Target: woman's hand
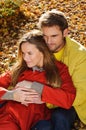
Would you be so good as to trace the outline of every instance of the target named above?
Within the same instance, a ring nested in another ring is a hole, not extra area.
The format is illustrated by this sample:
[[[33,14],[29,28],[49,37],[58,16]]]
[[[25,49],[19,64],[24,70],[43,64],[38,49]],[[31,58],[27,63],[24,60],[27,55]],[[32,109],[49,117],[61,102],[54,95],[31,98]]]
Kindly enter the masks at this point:
[[[11,100],[19,102],[23,103],[22,102],[25,104],[27,103],[25,100],[25,99],[28,94],[28,89],[26,88],[20,87],[12,90],[8,90],[3,88],[1,88],[1,90],[6,92],[5,93],[1,98],[3,100]]]
[[[38,93],[33,89],[29,88],[28,90],[28,94],[25,99],[27,102],[27,103],[31,103],[40,104],[44,103],[41,99],[40,94]]]
[[[13,95],[14,95],[14,100],[18,101],[25,105],[30,104],[28,103],[42,104],[43,102],[42,103],[41,98],[39,94],[34,90],[30,88],[25,87],[27,88],[23,87],[25,88],[20,87],[16,89]]]
[[[5,92],[5,94],[0,98],[3,100],[11,100],[19,102],[22,104],[26,105],[26,107],[29,103],[42,104],[43,102],[41,100],[40,94],[36,92],[36,90],[31,89],[32,82],[28,81],[24,81],[17,83],[15,87],[15,89],[11,90],[9,90],[2,88]]]
[[[31,89],[31,86],[33,82],[24,80],[16,84],[15,88],[18,88],[22,87],[24,88],[22,89],[27,88],[27,97],[26,95],[25,101],[22,100],[22,104],[23,104],[25,103],[23,102],[31,103],[42,104],[43,102],[41,100],[40,94],[37,92],[35,91],[37,90]]]

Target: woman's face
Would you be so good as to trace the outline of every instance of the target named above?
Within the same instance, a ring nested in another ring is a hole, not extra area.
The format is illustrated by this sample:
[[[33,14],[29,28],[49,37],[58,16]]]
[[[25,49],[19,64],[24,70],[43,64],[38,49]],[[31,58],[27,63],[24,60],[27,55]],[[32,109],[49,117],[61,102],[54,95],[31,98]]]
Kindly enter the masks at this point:
[[[37,49],[35,45],[29,44],[31,43],[25,42],[27,43],[23,43],[21,46],[22,55],[24,60],[29,68],[31,68],[35,66],[42,67],[43,65],[43,56],[42,52],[41,52]]]

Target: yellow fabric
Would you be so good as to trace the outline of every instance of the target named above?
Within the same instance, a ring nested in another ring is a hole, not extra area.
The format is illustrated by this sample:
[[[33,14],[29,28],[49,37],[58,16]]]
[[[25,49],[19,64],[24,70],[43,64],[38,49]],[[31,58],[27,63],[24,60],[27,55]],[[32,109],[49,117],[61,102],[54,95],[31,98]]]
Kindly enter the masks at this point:
[[[61,54],[57,53],[54,54],[58,61],[58,59],[60,60],[68,66],[69,72],[72,78],[74,85],[76,89],[76,97],[74,102],[73,105],[81,121],[85,124],[86,124],[86,68],[85,70],[86,66],[86,48],[85,48],[79,43],[74,40],[69,38],[70,37],[66,37],[66,43],[62,53]]]
[[[58,107],[54,105],[49,103],[46,103],[46,105],[49,109],[53,109]]]
[[[76,89],[76,97],[74,102],[73,105],[79,117],[84,124],[86,124],[86,68],[85,70],[86,66],[86,48],[85,48],[79,43],[74,40],[69,38],[70,37],[66,37],[66,43],[64,49],[63,55],[62,56],[61,61],[67,65],[69,70],[69,72],[72,78],[74,85]],[[59,54],[58,53],[56,54],[55,55],[55,56]]]
[[[62,61],[61,60],[64,50],[64,46],[59,52],[55,53],[54,54],[54,55],[58,61]]]
[[[62,56],[64,51],[64,48],[62,48],[58,53],[54,53],[54,57],[55,56],[57,60],[61,61]],[[49,103],[46,103],[46,106],[50,109],[58,107],[54,105]]]

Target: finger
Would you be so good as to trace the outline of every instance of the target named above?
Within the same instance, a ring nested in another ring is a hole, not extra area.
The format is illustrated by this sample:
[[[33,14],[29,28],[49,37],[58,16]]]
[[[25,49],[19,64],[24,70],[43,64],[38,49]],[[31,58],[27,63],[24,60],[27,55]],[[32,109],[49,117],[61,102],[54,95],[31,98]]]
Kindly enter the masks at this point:
[[[38,101],[26,101],[27,104],[32,104],[30,103],[39,104],[43,104],[45,102],[40,101],[36,102]]]
[[[31,92],[37,93],[37,91],[31,88],[27,88],[28,91]]]
[[[23,102],[20,103],[26,106],[28,106],[30,104]]]
[[[17,91],[17,90],[22,91],[29,91],[29,89],[25,87],[26,88],[19,86],[18,87],[14,89]]]
[[[26,99],[33,98],[39,98],[41,97],[37,94],[31,94],[25,93],[24,95],[28,98]]]
[[[23,94],[28,96],[32,95],[36,95],[40,96],[39,93],[26,90],[21,90]]]

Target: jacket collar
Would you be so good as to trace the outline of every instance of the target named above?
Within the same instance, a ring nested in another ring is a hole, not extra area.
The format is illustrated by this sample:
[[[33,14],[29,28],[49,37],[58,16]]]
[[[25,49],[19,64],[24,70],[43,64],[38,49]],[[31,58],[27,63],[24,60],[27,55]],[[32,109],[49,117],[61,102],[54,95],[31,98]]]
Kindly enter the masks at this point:
[[[37,71],[41,72],[45,70],[41,67],[42,68],[40,68],[36,66],[35,66],[32,68],[33,72]]]

